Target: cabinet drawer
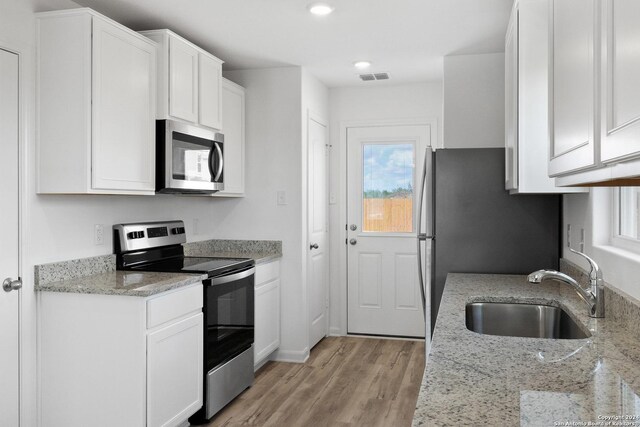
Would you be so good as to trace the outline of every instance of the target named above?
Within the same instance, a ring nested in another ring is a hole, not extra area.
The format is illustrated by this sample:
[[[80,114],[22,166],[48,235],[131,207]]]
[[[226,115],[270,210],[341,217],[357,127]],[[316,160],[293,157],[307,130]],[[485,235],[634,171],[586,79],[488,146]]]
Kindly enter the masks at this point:
[[[270,262],[256,265],[255,282],[256,287],[273,280],[279,277],[280,267],[280,263],[281,262],[277,261]]]
[[[166,295],[151,299],[147,301],[147,330],[190,313],[201,309],[203,305],[203,290],[202,285],[195,285]]]

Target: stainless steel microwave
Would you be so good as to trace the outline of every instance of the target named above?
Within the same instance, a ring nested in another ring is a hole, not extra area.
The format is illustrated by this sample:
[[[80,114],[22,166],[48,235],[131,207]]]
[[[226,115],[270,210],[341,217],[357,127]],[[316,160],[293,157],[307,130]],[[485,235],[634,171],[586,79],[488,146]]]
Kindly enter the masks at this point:
[[[206,194],[224,190],[224,162],[223,158],[224,135],[213,131],[184,123],[170,120],[157,120],[156,125],[156,137],[157,141],[156,154],[156,191],[162,193]]]

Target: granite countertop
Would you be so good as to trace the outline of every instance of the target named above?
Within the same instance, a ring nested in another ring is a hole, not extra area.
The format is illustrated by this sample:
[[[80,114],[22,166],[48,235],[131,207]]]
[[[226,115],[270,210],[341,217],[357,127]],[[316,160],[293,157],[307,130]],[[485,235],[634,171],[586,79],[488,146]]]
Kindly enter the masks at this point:
[[[529,284],[524,276],[456,274],[448,275],[413,421],[413,426],[508,425],[539,426],[569,425],[573,423],[609,422],[613,425],[640,425],[640,337],[636,330],[627,329],[617,321],[608,300],[606,317],[602,319],[588,318],[586,306],[569,286],[553,281],[546,281],[539,285]],[[567,340],[509,337],[482,335],[468,330],[465,325],[465,304],[478,301],[545,303],[563,308],[578,323],[593,334],[590,338]]]
[[[185,255],[190,256],[215,257],[236,258],[252,258],[258,264],[269,262],[278,259],[282,257],[282,245],[281,241],[254,240],[208,240],[206,241],[192,242],[183,244]]]
[[[34,273],[35,280],[34,291],[92,294],[117,295],[140,297],[147,297],[200,282],[205,279],[207,275],[195,274],[148,272],[116,271],[115,254],[44,264],[35,266]]]
[[[36,285],[35,290],[42,291],[93,294],[133,296],[138,297],[146,297],[200,282],[205,279],[207,275],[201,275],[174,273],[113,271],[59,281]]]

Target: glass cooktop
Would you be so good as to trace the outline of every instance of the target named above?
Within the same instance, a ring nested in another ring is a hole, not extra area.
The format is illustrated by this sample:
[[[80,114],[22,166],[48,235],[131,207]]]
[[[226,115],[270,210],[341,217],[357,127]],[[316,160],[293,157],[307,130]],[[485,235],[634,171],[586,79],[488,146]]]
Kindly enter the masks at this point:
[[[254,260],[247,258],[224,258],[202,257],[177,257],[167,259],[130,267],[131,270],[163,272],[207,273],[210,276],[222,274],[235,270],[239,270],[254,265]]]

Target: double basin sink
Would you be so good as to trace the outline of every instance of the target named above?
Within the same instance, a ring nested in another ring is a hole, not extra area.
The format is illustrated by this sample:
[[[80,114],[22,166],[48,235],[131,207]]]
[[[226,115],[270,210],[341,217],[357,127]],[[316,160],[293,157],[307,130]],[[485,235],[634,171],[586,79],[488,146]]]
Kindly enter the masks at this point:
[[[554,306],[539,304],[532,304],[485,302],[474,302],[466,304],[466,327],[470,330],[482,334],[504,336],[559,339],[581,339],[590,337],[589,333],[584,331],[563,309]]]

